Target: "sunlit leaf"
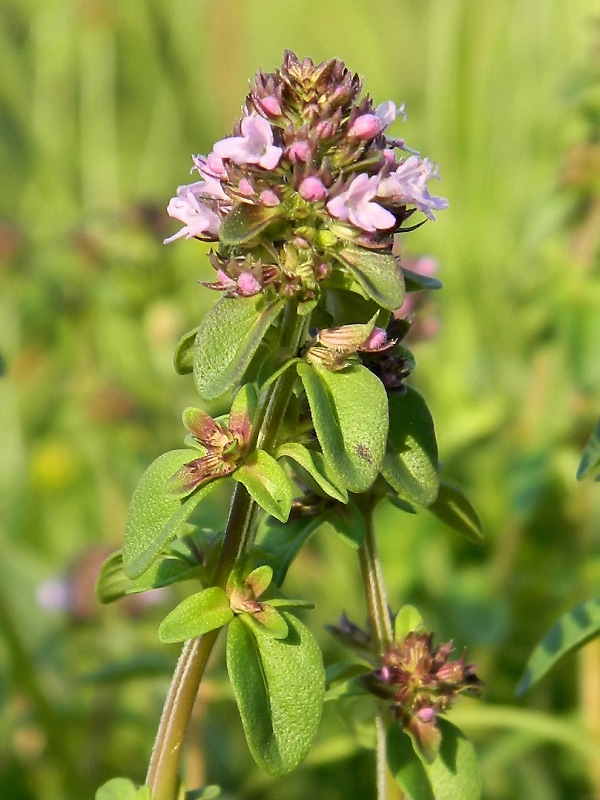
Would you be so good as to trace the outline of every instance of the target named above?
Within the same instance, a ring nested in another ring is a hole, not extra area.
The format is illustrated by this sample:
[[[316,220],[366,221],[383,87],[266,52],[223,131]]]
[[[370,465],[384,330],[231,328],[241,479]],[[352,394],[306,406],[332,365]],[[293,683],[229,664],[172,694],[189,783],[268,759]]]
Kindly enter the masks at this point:
[[[282,522],[287,520],[290,512],[294,489],[290,480],[282,468],[272,456],[261,450],[256,450],[248,457],[243,465],[233,474],[233,478],[244,485],[253,499],[267,512]]]
[[[410,605],[405,605],[399,609],[394,622],[394,638],[395,642],[401,642],[407,637],[409,633],[416,631],[423,627],[423,620],[420,614],[416,608]]]
[[[179,642],[194,638],[227,624],[234,617],[227,595],[221,587],[210,587],[186,598],[162,620],[158,631],[160,640],[166,643]]]
[[[458,488],[441,481],[437,497],[432,503],[428,505],[427,509],[443,522],[447,526],[476,543],[481,543],[483,536],[482,525],[477,513],[466,496]]]
[[[324,695],[324,672],[320,649],[313,636],[299,620],[290,614],[281,612],[289,627],[289,635],[284,639],[276,639],[244,620],[245,615],[235,618],[229,625],[227,637],[227,666],[233,690],[250,750],[258,765],[270,775],[281,775],[294,770],[307,754],[319,725]]]
[[[110,780],[97,790],[95,796],[95,800],[150,800],[150,792],[149,787],[143,787],[139,788],[129,780],[124,778],[115,778]]]
[[[195,384],[200,396],[207,400],[216,398],[228,391],[241,379],[264,335],[283,307],[283,300],[267,304],[261,294],[251,298],[223,297],[208,312],[198,330],[194,346],[194,363],[193,367]]]
[[[143,475],[133,495],[127,519],[122,555],[125,574],[130,578],[137,578],[149,568],[168,542],[177,535],[178,531],[203,498],[213,490],[215,482],[206,484],[182,501],[166,488],[167,482],[177,470],[197,456],[197,450],[184,449],[167,452],[154,461]]]
[[[438,456],[434,425],[429,409],[420,394],[408,386],[405,392],[397,392],[389,394],[389,426],[388,441],[381,471],[384,477],[400,496],[412,503],[424,506],[431,504],[437,497],[439,485],[438,472]]]
[[[355,492],[364,492],[371,486],[377,475],[383,458],[388,427],[387,396],[384,387],[376,376],[363,366],[355,365],[338,372],[332,372],[302,363],[297,368],[305,389],[310,407],[312,418],[328,469],[338,483]]]
[[[399,786],[406,794],[409,800],[481,800],[481,785],[477,760],[472,744],[462,731],[443,718],[438,718],[437,724],[441,732],[442,737],[438,755],[429,764],[414,746],[411,737],[395,724],[390,728],[387,739],[387,758],[390,769]]]
[[[338,258],[351,273],[368,296],[377,302],[381,307],[394,311],[402,305],[405,292],[402,272],[394,256],[359,247],[349,247],[336,254]]]
[[[518,696],[522,695],[538,682],[566,655],[600,635],[600,598],[595,598],[580,604],[559,618],[534,650],[529,659],[524,673],[515,691]]]

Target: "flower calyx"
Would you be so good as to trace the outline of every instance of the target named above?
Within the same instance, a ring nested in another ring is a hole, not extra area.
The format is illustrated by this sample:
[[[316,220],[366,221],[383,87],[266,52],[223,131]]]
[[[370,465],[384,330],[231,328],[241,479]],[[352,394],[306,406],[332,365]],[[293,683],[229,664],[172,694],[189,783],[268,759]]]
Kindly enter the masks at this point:
[[[397,341],[389,338],[385,329],[375,326],[378,313],[369,322],[351,324],[320,330],[309,345],[305,352],[304,357],[308,363],[333,371],[341,370],[352,363],[356,363],[354,356],[358,353],[382,353],[394,347]]]
[[[272,583],[273,575],[273,569],[268,565],[262,565],[253,569],[244,576],[244,570],[238,567],[233,570],[230,576],[225,589],[230,605],[231,611],[236,615],[244,615],[246,622],[252,625],[259,625],[263,631],[267,631],[273,638],[280,639],[286,638],[288,634],[288,624],[276,607],[296,606],[313,607],[310,603],[300,600],[293,600],[277,596],[273,591],[267,592]],[[266,592],[269,597],[264,597]]]
[[[475,673],[475,665],[465,663],[464,655],[453,661],[448,659],[454,647],[452,641],[433,647],[433,634],[420,627],[394,643],[382,657],[380,667],[362,680],[371,693],[388,700],[394,714],[403,726],[413,737],[417,745],[428,760],[432,760],[438,752],[441,736],[440,731],[436,725],[437,715],[448,711],[461,693],[480,694],[482,683]]]
[[[171,478],[169,482],[170,491],[182,497],[189,495],[200,486],[210,481],[230,475],[241,463],[245,454],[250,435],[250,419],[245,413],[231,413],[227,423],[214,419],[200,408],[187,408],[183,413],[183,422],[189,433],[185,443],[202,451],[202,455],[183,465]]]

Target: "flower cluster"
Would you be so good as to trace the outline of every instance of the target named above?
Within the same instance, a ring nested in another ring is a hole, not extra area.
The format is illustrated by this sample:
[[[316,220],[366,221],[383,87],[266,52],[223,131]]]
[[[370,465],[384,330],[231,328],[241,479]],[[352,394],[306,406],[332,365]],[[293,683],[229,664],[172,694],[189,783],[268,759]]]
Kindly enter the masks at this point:
[[[440,733],[436,726],[436,715],[446,712],[462,692],[479,693],[483,685],[475,673],[475,666],[465,663],[464,656],[451,662],[449,656],[453,649],[453,643],[449,642],[434,648],[432,642],[433,636],[431,632],[412,631],[401,641],[395,643],[383,657],[381,667],[367,677],[366,682],[371,692],[390,701],[395,714],[403,725],[413,736],[426,755],[433,756],[439,747]]]
[[[193,169],[201,179],[180,187],[168,206],[168,213],[184,226],[166,241],[194,237],[220,244],[211,259],[219,280],[206,285],[234,296],[250,296],[272,288],[281,296],[299,295],[302,299],[316,297],[320,283],[337,270],[345,271],[337,253],[350,242],[357,247],[390,252],[394,234],[402,230],[404,221],[418,210],[433,220],[435,211],[446,208],[448,201],[429,192],[428,180],[438,178],[437,166],[406,146],[403,140],[386,136],[386,129],[399,117],[404,118],[404,108],[389,100],[376,106],[368,96],[361,98],[361,80],[336,59],[316,65],[309,59],[299,60],[292,52],[285,52],[282,69],[271,73],[258,73],[232,135],[217,142],[208,156],[195,155]]]

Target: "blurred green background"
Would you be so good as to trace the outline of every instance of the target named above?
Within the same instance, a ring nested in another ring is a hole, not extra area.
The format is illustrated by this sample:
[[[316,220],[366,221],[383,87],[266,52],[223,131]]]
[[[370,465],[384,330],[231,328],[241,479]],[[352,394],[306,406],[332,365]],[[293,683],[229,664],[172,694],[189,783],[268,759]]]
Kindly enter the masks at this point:
[[[202,244],[160,244],[177,226],[163,210],[178,184],[189,182],[190,154],[206,152],[231,129],[254,71],[278,67],[284,47],[319,61],[337,56],[366,77],[365,88],[378,101],[406,102],[409,121],[393,130],[439,164],[450,209],[403,240],[406,254],[436,256],[445,288],[430,299],[429,311],[441,320],[438,337],[414,345],[419,367],[411,380],[426,394],[436,420],[445,478],[461,485],[479,510],[487,534],[483,547],[462,540],[425,514],[410,518],[389,506],[379,513],[381,550],[392,603],[416,603],[441,641],[453,637],[459,652],[465,645],[487,686],[483,702],[462,701],[452,717],[477,742],[487,800],[600,799],[600,642],[592,642],[519,702],[513,693],[529,652],[555,618],[583,599],[600,594],[600,487],[589,480],[575,483],[576,463],[600,412],[600,19],[593,0],[507,0],[495,4],[472,0],[346,0],[218,0],[3,0],[0,9],[0,353],[3,375],[0,379],[0,797],[7,800],[84,800],[104,780],[121,773],[141,781],[177,650],[158,644],[155,626],[177,598],[166,591],[152,604],[128,602],[100,609],[94,599],[95,571],[106,552],[120,544],[129,497],[143,469],[162,451],[182,446],[181,409],[196,402],[191,380],[174,375],[170,359],[179,336],[197,323],[215,297],[196,283],[211,274]],[[301,770],[277,782],[258,773],[250,761],[218,657],[197,709],[185,766],[190,783],[220,782],[231,800],[276,799],[362,800],[373,796],[372,757],[357,707],[328,708],[316,747]],[[338,542],[318,537],[294,565],[288,591],[317,601],[307,620],[320,637],[328,659],[341,653],[322,627],[345,610],[359,623],[364,617],[353,554]],[[222,495],[204,509],[203,524],[218,525],[227,507]]]

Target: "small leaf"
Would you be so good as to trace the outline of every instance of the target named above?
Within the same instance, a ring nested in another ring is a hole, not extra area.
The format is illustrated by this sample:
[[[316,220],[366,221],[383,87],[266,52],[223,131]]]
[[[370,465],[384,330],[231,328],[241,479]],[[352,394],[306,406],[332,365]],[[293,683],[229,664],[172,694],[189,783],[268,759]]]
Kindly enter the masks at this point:
[[[394,622],[394,641],[399,644],[407,637],[409,633],[416,631],[423,628],[423,620],[420,614],[416,608],[410,605],[405,605],[399,609]]]
[[[143,475],[133,495],[127,518],[122,555],[125,574],[130,578],[137,578],[149,568],[169,541],[176,536],[177,532],[203,498],[211,492],[217,482],[210,482],[201,487],[182,502],[167,489],[167,482],[179,468],[197,456],[197,450],[187,449],[167,452],[154,461]]]
[[[297,368],[306,392],[315,429],[325,458],[327,469],[335,477],[336,482],[354,492],[364,492],[371,486],[378,473],[384,453],[388,424],[386,391],[378,378],[365,367],[358,365],[336,372],[332,372],[302,363]]]
[[[431,763],[427,763],[413,745],[411,737],[395,724],[389,730],[387,741],[387,756],[390,769],[400,787],[411,800],[481,800],[481,784],[476,756],[471,742],[460,730],[443,718],[438,718],[437,723],[442,735],[441,743],[437,757]]]
[[[412,292],[420,290],[435,290],[443,288],[443,283],[438,279],[432,276],[421,274],[406,268],[402,266],[402,271],[404,278],[407,292]]]
[[[576,476],[577,480],[581,480],[584,476],[594,469],[600,466],[600,420],[587,444],[578,467]]]
[[[525,672],[516,690],[517,696],[521,696],[537,683],[565,656],[600,635],[600,598],[595,598],[580,604],[559,618],[535,649],[529,658]]]
[[[95,800],[141,800],[137,786],[129,780],[124,778],[115,778],[110,780],[97,790],[95,796]]]
[[[481,522],[477,513],[466,497],[458,488],[444,482],[440,482],[438,497],[426,508],[450,528],[465,536],[470,540],[478,544],[482,542],[483,536]]]
[[[139,593],[167,586],[177,582],[199,576],[202,567],[182,557],[168,557],[159,559],[141,576],[134,580],[129,579],[125,574],[122,561],[122,553],[120,549],[107,558],[101,567],[96,586],[96,591],[100,602],[107,604],[115,601],[126,595]]]
[[[406,387],[406,392],[397,392],[389,395],[389,409],[390,421],[387,447],[381,471],[384,478],[404,499],[422,506],[428,506],[436,499],[439,487],[438,470],[438,456],[434,425],[428,408],[420,394],[410,387]]]
[[[320,649],[311,633],[299,620],[290,614],[282,612],[289,627],[288,637],[283,640],[273,638],[244,621],[244,616],[236,617],[229,625],[227,637],[227,666],[234,694],[250,750],[258,765],[270,775],[282,775],[294,770],[307,754],[319,725],[324,695],[324,673]]]
[[[402,272],[394,256],[356,247],[343,249],[336,257],[352,274],[369,297],[385,308],[394,311],[402,305],[405,296],[404,283]]]
[[[258,401],[256,389],[252,384],[244,384],[238,391],[232,401],[228,422],[231,429],[235,431],[239,430],[240,427],[246,419],[250,425],[256,416],[256,410]]]
[[[160,640],[165,643],[179,642],[194,638],[227,624],[234,616],[224,589],[217,587],[210,587],[186,598],[171,612],[162,620],[158,631]]]
[[[243,465],[233,474],[233,478],[244,485],[253,499],[267,512],[282,522],[286,522],[289,516],[293,497],[294,487],[282,468],[273,457],[262,450],[256,450],[248,457]]]
[[[198,326],[185,334],[178,342],[173,359],[174,368],[177,374],[182,375],[192,373],[193,369],[194,349],[194,344],[198,331]]]
[[[261,626],[265,635],[278,639],[284,639],[288,636],[289,630],[287,623],[283,616],[278,612],[276,608],[267,603],[265,603],[260,611],[247,615],[248,620],[253,624]]]
[[[260,597],[269,586],[271,584],[273,577],[273,571],[271,566],[265,564],[258,567],[251,571],[247,576],[245,580],[246,585],[251,589],[255,599],[256,598]]]
[[[314,451],[308,449],[300,444],[291,442],[282,445],[277,449],[276,458],[286,457],[291,459],[301,466],[313,479],[327,495],[341,502],[346,503],[348,499],[348,495],[346,490],[336,486],[328,472],[324,457],[321,453]]]
[[[284,301],[280,300],[267,304],[262,295],[248,298],[224,297],[215,304],[205,317],[198,330],[194,348],[194,378],[196,387],[201,397],[208,400],[218,397],[233,387],[242,377],[268,328],[282,309]]]
[[[219,230],[219,236],[221,243],[227,246],[235,246],[248,242],[257,236],[282,215],[282,208],[278,206],[262,206],[245,203],[240,203],[224,219]]]

